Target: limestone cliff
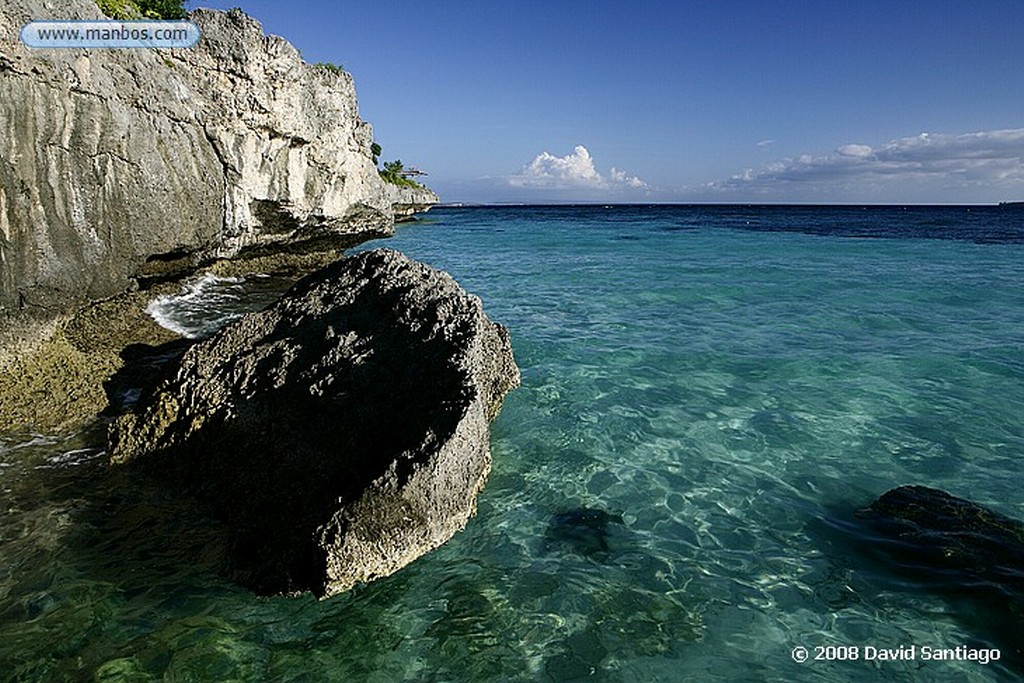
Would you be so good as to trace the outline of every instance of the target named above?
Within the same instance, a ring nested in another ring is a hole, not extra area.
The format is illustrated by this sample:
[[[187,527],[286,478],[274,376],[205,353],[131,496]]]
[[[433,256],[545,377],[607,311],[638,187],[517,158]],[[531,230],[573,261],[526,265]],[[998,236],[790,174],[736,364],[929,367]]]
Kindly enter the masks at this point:
[[[246,250],[356,241],[392,231],[395,203],[428,205],[437,199],[427,190],[415,200],[396,202],[393,190],[379,178],[370,153],[372,130],[359,116],[351,75],[304,63],[297,50],[282,38],[264,35],[259,23],[240,12],[198,10],[191,15],[204,34],[196,48],[175,50],[31,50],[17,41],[19,28],[32,19],[101,19],[93,0],[5,0],[0,7],[0,327],[9,330],[18,318],[48,319],[84,303],[130,289],[138,276],[172,262],[185,267],[213,258],[234,256]]]
[[[431,191],[424,187],[399,186],[388,184],[387,186],[395,219],[397,221],[410,220],[414,214],[428,211],[432,206],[438,202],[438,197]]]

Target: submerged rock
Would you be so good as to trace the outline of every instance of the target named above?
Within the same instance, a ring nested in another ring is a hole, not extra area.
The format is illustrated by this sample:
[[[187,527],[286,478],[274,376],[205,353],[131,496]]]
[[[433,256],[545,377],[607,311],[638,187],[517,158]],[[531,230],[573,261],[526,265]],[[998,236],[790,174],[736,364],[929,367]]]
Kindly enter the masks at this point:
[[[587,557],[599,557],[610,552],[609,540],[611,533],[610,524],[625,524],[621,515],[613,514],[597,508],[581,507],[553,514],[545,534],[545,549],[557,548]]]
[[[479,299],[467,294],[449,276],[392,251],[376,250],[343,259],[298,282],[276,305],[249,315],[188,350],[175,374],[140,399],[134,411],[117,419],[109,430],[111,461],[149,467],[205,502],[233,529],[235,577],[263,593],[309,590],[326,597],[393,572],[448,540],[475,513],[475,499],[490,471],[489,424],[498,413],[505,393],[520,383],[506,329],[486,319]]]
[[[903,486],[887,492],[858,514],[892,542],[886,543],[886,550],[903,567],[938,581],[952,580],[963,586],[986,591],[1020,594],[1024,587],[1024,523],[967,500],[953,496],[941,490],[920,486]]]

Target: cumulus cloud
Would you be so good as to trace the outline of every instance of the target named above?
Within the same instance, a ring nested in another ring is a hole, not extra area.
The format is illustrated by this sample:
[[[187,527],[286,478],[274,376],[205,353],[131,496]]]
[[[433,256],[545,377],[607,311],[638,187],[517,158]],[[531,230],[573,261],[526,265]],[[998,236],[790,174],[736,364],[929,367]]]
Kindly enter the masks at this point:
[[[964,134],[942,134],[922,133],[915,136],[896,139],[877,147],[861,144],[845,144],[829,154],[819,156],[805,155],[781,160],[759,169],[747,169],[727,180],[708,183],[707,188],[719,191],[741,191],[769,194],[780,189],[816,185],[823,187],[879,187],[907,182],[955,191],[983,187],[992,192],[1024,190],[1024,128],[975,132]]]
[[[642,190],[647,189],[649,185],[637,177],[612,167],[606,177],[597,171],[592,157],[586,147],[578,144],[571,154],[561,157],[553,155],[546,151],[540,153],[518,174],[506,178],[510,186],[521,188],[556,190],[621,190],[625,189]]]
[[[561,158],[544,151],[536,156],[532,162],[525,167],[520,175],[512,177],[512,184],[520,186],[545,186],[564,187],[569,186],[600,187],[605,181],[597,171],[589,151],[583,145],[577,145],[572,153]]]
[[[855,144],[849,144],[840,147],[836,151],[841,156],[864,158],[870,157],[873,153],[873,149],[869,145]]]
[[[638,189],[646,189],[649,185],[635,176],[630,176],[625,172],[612,167],[609,174],[611,184],[623,186]]]

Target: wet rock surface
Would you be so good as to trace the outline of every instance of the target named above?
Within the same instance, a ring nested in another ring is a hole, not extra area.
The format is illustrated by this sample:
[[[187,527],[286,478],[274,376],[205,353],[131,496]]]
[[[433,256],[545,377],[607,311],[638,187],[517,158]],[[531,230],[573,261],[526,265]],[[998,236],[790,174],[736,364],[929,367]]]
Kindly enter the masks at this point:
[[[189,349],[172,375],[141,397],[133,411],[116,419],[109,433],[111,461],[151,470],[202,501],[232,529],[232,575],[262,594],[308,590],[325,597],[388,574],[448,540],[475,513],[475,500],[490,470],[489,427],[506,393],[520,382],[506,330],[486,318],[479,300],[463,291],[449,276],[392,251],[376,250],[341,260],[298,282],[276,305],[245,317]]]

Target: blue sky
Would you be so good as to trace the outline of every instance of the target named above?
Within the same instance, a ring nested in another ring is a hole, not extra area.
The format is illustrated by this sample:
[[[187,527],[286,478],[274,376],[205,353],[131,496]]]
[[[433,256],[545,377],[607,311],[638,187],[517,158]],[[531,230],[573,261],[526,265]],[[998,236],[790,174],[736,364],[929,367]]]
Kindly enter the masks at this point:
[[[352,2],[256,0],[195,1],[189,7],[242,8],[262,22],[266,31],[288,38],[308,60],[341,63],[355,78],[362,116],[372,124],[384,155],[424,169],[444,201],[634,201],[982,203],[1024,198],[1024,3],[1019,0],[926,1],[730,0],[618,2],[564,0],[499,2]]]

